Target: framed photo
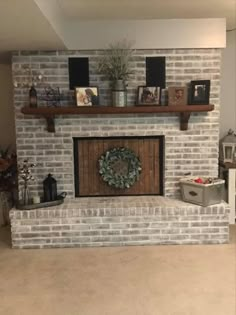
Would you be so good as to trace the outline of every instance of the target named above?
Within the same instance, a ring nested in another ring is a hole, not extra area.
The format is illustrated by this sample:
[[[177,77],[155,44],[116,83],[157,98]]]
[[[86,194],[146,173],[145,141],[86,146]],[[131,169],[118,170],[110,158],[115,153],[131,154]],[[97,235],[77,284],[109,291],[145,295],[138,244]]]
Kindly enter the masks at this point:
[[[77,106],[87,106],[98,105],[99,98],[98,92],[98,88],[96,87],[75,87],[75,91],[76,103]]]
[[[201,104],[209,104],[210,86],[210,80],[199,80],[197,81],[191,81],[190,86],[190,104],[194,105]]]
[[[187,87],[183,87],[179,86],[180,87],[169,87],[168,90],[168,105],[170,106],[187,105]]]
[[[138,89],[137,101],[137,105],[160,105],[160,87],[153,87],[143,86],[139,86]]]

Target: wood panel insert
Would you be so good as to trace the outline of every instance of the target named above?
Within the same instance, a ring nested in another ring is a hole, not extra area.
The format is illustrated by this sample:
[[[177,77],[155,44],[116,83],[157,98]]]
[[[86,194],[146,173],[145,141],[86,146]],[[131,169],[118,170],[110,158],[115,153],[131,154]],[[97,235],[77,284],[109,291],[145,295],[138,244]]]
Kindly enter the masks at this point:
[[[152,136],[148,137],[128,137],[96,138],[74,138],[75,168],[75,196],[113,196],[136,195],[163,195],[163,174],[164,136]],[[132,150],[140,159],[142,166],[141,174],[139,179],[130,189],[121,189],[113,188],[103,181],[99,172],[98,160],[108,149],[124,147]]]

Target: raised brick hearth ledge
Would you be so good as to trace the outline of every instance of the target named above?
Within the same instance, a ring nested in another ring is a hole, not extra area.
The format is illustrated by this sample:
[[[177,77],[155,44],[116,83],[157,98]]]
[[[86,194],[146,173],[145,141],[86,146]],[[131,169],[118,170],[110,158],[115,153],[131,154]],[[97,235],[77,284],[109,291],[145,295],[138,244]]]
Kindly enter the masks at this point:
[[[97,246],[149,245],[162,244],[220,244],[227,243],[229,238],[228,217],[229,209],[227,204],[223,203],[207,207],[198,206],[177,200],[159,196],[139,196],[135,197],[111,197],[81,198],[65,200],[65,203],[59,206],[26,211],[21,211],[13,208],[10,212],[12,235],[12,248],[90,247]]]

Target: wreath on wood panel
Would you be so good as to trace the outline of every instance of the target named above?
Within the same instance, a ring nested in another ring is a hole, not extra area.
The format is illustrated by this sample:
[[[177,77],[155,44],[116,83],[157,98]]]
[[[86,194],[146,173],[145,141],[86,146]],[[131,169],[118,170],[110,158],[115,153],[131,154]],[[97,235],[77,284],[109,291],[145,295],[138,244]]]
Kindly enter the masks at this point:
[[[98,160],[99,164],[99,173],[104,181],[110,186],[122,189],[129,188],[134,185],[135,182],[138,181],[142,169],[141,167],[141,163],[139,159],[132,150],[123,147],[121,148],[114,148],[105,152]]]

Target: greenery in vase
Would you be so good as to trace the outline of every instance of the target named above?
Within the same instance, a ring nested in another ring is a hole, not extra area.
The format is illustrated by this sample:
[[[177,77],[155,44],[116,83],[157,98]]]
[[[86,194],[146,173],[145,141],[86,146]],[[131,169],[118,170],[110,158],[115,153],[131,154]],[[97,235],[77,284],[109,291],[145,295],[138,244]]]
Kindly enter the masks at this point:
[[[104,56],[102,56],[98,66],[98,73],[105,75],[106,78],[111,81],[114,86],[116,80],[121,80],[125,83],[129,78],[130,75],[134,73],[131,69],[131,64],[130,64],[132,56],[134,51],[131,47],[131,43],[126,41],[122,41],[110,44],[107,50],[104,50]]]

